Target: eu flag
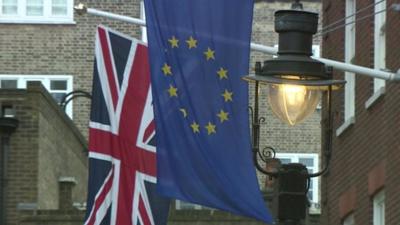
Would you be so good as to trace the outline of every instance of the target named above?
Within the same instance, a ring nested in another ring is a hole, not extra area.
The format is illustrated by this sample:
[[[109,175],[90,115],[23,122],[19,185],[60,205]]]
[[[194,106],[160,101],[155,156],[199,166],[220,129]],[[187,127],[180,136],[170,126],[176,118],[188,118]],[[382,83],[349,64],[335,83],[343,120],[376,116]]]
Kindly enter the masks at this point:
[[[271,218],[262,199],[251,157],[248,117],[248,85],[240,78],[248,73],[253,0],[145,0],[151,72],[151,76],[156,125],[157,153],[157,187],[159,192],[167,196],[198,204],[229,211],[236,214],[248,216],[270,223]]]

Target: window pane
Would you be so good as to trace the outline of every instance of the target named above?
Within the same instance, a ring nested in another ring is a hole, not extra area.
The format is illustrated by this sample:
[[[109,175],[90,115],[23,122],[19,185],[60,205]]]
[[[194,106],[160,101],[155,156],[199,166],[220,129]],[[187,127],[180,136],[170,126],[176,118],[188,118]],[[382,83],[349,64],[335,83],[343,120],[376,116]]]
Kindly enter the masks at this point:
[[[51,93],[52,97],[54,98],[57,103],[61,103],[62,100],[66,94],[67,93]]]
[[[43,14],[43,7],[37,6],[27,6],[27,15],[30,16],[42,16]]]
[[[17,80],[1,80],[1,84],[0,82],[1,88],[8,88],[12,89],[17,88]]]
[[[53,90],[67,90],[67,81],[63,80],[51,80],[50,83],[50,89]]]
[[[52,3],[52,15],[67,15],[67,0],[53,0]]]
[[[17,0],[3,0],[2,9],[3,16],[4,15],[16,15],[17,13],[17,4],[18,4]]]
[[[42,16],[43,14],[43,0],[27,0],[26,4],[27,4],[26,12],[28,16]]]
[[[306,167],[313,167],[314,165],[314,160],[311,158],[299,158],[299,163],[306,165]]]
[[[278,158],[280,159],[282,164],[286,164],[291,163],[291,159],[287,158]]]
[[[307,198],[312,201],[313,197],[313,191],[310,189],[307,194]]]
[[[4,6],[3,4],[2,11],[4,15],[16,15],[17,13],[17,6]]]
[[[67,8],[65,7],[59,7],[53,6],[52,9],[52,15],[67,15]]]

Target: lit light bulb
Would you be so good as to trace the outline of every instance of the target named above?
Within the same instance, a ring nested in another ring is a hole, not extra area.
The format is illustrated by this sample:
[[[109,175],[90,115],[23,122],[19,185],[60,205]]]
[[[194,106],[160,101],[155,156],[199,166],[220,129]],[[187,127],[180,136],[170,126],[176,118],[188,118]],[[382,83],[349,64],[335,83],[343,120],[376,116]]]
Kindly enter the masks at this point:
[[[290,125],[294,125],[302,121],[306,118],[313,113],[320,99],[320,90],[316,89],[309,88],[306,86],[297,85],[279,84],[270,84],[268,88],[268,100],[274,114],[283,121]]]
[[[293,85],[280,85],[280,88],[282,92],[284,104],[286,104],[290,106],[291,107],[298,107],[304,103],[305,97],[307,93],[306,91],[307,91],[305,86]]]

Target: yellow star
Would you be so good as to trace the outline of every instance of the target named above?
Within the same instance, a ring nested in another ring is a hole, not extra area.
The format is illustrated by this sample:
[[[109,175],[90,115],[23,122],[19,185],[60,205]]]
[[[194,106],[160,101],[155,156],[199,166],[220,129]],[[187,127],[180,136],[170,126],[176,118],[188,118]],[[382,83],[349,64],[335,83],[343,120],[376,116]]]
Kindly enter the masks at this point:
[[[229,91],[225,89],[224,93],[222,95],[224,98],[224,100],[225,102],[232,101],[234,100],[232,98],[233,92],[229,92]]]
[[[207,52],[206,50],[204,53],[206,57],[207,61],[211,59],[215,59],[214,55],[215,51],[211,50],[208,46]]]
[[[215,127],[217,127],[210,122],[208,122],[208,123],[205,127],[209,136],[211,134],[213,133],[216,133]]]
[[[163,68],[162,66],[162,70],[164,74],[164,75],[169,76],[167,75],[172,75],[171,68],[167,63],[164,63]]]
[[[224,79],[223,78],[227,79],[228,78],[227,73],[228,71],[224,69],[221,67],[217,73],[220,79]]]
[[[174,37],[176,36],[172,36],[172,38],[170,39],[168,39],[168,41],[171,45],[171,48],[176,48],[174,47],[178,48],[178,44],[179,40]]]
[[[198,47],[197,46],[197,40],[195,40],[191,35],[190,38],[187,40],[186,41],[187,45],[188,43],[188,48],[190,49]]]
[[[222,110],[216,115],[220,118],[220,122],[223,123],[225,121],[229,120],[228,117],[229,113]]]
[[[177,88],[176,88],[171,85],[170,86],[168,90],[167,90],[171,98],[172,97],[174,96],[177,97],[177,90],[178,92]]]
[[[199,128],[199,124],[198,124],[195,122],[194,122],[190,125],[194,133],[199,133],[200,132]]]
[[[187,116],[187,112],[186,109],[182,108],[178,109],[182,112],[184,118],[188,117]]]

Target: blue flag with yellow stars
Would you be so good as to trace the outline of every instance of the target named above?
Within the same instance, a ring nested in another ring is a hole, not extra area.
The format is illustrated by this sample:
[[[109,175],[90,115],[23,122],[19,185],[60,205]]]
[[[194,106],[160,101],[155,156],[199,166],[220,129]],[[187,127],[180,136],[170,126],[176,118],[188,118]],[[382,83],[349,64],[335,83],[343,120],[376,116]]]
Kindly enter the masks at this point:
[[[156,127],[157,153],[157,187],[159,192],[164,195],[186,201],[231,212],[237,214],[252,217],[270,224],[271,219],[260,192],[252,160],[249,130],[248,101],[248,85],[240,78],[248,73],[253,5],[253,0],[145,0],[146,16],[151,72],[151,78]]]

